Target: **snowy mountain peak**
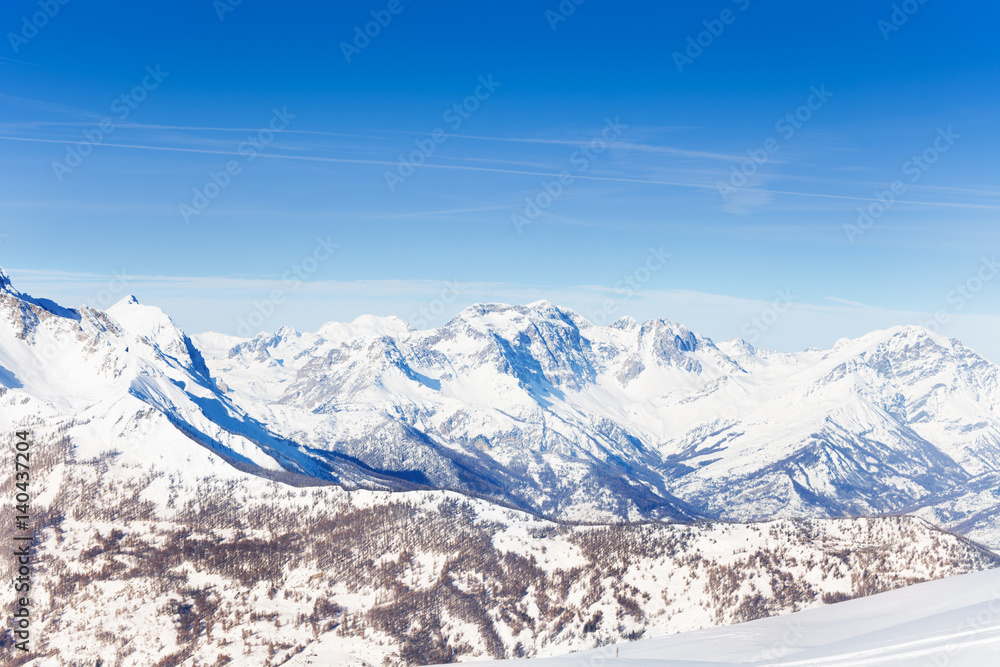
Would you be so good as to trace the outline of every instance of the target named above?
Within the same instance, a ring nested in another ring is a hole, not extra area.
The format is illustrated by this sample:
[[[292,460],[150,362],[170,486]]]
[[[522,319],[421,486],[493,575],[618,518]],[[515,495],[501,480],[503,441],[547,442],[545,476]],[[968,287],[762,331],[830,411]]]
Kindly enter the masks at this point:
[[[134,296],[129,295],[110,307],[106,312],[128,333],[146,341],[162,353],[175,360],[185,368],[205,378],[209,377],[209,372],[200,353],[191,340],[174,322],[165,312],[158,307],[140,304]]]
[[[896,335],[900,335],[908,337],[930,337],[939,336],[939,335],[922,326],[916,325],[903,325],[888,329]]]
[[[891,341],[905,345],[925,341],[929,341],[945,347],[951,346],[948,338],[921,326],[915,325],[902,325],[875,331],[854,340],[841,339],[848,343],[878,343]]]
[[[136,297],[130,294],[112,306],[112,308],[117,308],[132,305],[140,305]]]
[[[11,303],[16,304],[15,308],[22,309],[24,304],[28,304],[41,309],[59,317],[74,320],[80,320],[80,313],[76,310],[63,307],[50,300],[35,298],[14,288],[8,275],[1,267],[0,269],[0,295],[8,295],[17,299]]]
[[[526,304],[526,308],[533,310],[537,310],[541,311],[550,310],[556,308],[554,304],[547,300],[543,299]]]
[[[540,314],[550,319],[560,319],[570,321],[579,326],[584,323],[591,324],[577,312],[567,307],[557,305],[547,300],[539,300],[528,304],[524,307],[527,311]]]
[[[165,328],[176,328],[171,319],[163,310],[155,306],[140,305],[136,298],[130,295],[111,306],[106,312],[119,322],[125,330],[137,335],[155,338],[158,331]]]
[[[513,305],[502,303],[479,303],[468,306],[443,328],[451,329],[472,327],[471,329],[484,333],[492,333],[508,336],[541,328],[550,332],[568,329],[579,330],[589,328],[593,326],[588,320],[578,313],[568,308],[557,306],[543,299],[526,305]]]
[[[517,309],[517,307],[502,303],[495,302],[474,303],[465,308],[456,315],[455,320],[472,319],[494,314],[503,314]],[[525,307],[520,307],[523,313]]]
[[[757,348],[743,338],[734,338],[718,343],[717,347],[727,355],[733,357],[747,355],[751,356],[757,354]]]
[[[632,316],[625,316],[613,322],[608,327],[619,330],[628,331],[635,329],[638,325],[637,321]]]

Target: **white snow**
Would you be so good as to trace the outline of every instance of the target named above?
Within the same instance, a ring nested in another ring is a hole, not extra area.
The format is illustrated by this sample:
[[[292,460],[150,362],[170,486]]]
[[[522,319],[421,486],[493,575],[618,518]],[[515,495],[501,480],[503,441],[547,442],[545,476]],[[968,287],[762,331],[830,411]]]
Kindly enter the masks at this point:
[[[991,667],[1000,663],[1000,568],[929,582],[877,595],[765,619],[604,647],[553,658],[477,662],[483,667],[493,666],[554,667],[715,667],[749,665],[839,667],[869,665],[883,667]]]

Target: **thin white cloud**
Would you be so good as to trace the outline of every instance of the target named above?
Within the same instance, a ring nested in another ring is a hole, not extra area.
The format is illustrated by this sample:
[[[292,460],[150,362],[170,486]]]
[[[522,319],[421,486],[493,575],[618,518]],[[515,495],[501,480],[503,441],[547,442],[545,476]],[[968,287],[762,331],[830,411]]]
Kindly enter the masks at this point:
[[[863,308],[872,308],[872,306],[869,306],[860,302],[844,299],[837,297],[827,296],[823,299],[830,301],[858,307]]]
[[[656,185],[703,190],[717,190],[717,186],[709,184],[604,175],[588,175],[573,173],[574,179],[581,180]],[[397,161],[331,157],[308,155],[292,155],[262,152],[256,155],[261,158],[339,164],[354,164],[397,167]],[[516,175],[525,175],[549,179],[558,178],[560,173],[458,165],[425,163],[420,168],[428,169],[496,173]],[[237,151],[233,151],[136,144],[125,144],[105,142],[102,146],[127,149],[246,157]],[[879,202],[877,198],[809,192],[756,188],[759,193],[850,201]],[[968,203],[909,200],[898,199],[895,204],[930,207],[988,210],[1000,210],[1000,205]],[[0,136],[0,140],[68,145],[79,143],[73,140],[24,137]]]
[[[742,156],[656,145],[646,144],[639,144],[628,142],[614,141],[606,144],[611,148],[665,154],[675,156],[727,161],[725,162],[743,161],[746,157]],[[495,137],[475,135],[455,134],[448,136],[473,140],[500,142],[555,145],[578,146],[587,144],[593,137],[582,138],[578,140],[505,137]]]
[[[279,159],[298,161],[345,164],[360,164],[397,167],[399,163],[395,161],[348,158],[338,158],[322,156],[290,155],[266,152],[257,154],[258,158]],[[207,149],[104,142],[101,146],[128,149],[246,157],[239,152]],[[545,178],[559,178],[559,172],[542,172],[461,165],[453,165],[424,163],[420,168],[429,169],[485,172],[535,176]],[[573,174],[574,178],[580,180],[605,181],[675,186],[703,189],[716,189],[710,185],[619,177]],[[79,143],[73,140],[24,137],[0,136],[0,140],[67,145]]]
[[[235,127],[145,124],[126,122],[115,122],[116,129],[132,129],[175,130],[198,132],[259,132],[262,127]],[[393,139],[388,137],[351,133],[342,133],[322,131],[287,129],[282,130],[282,134],[292,134],[364,139],[372,139],[388,141]],[[32,121],[4,124],[8,127],[68,127],[72,128],[93,126],[94,122],[66,121]]]

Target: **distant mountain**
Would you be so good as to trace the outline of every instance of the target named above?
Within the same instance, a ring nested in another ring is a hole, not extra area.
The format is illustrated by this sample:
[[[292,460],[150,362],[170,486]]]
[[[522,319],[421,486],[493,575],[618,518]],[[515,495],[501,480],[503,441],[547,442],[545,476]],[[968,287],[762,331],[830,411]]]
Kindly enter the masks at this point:
[[[285,329],[227,346],[209,345],[212,335],[204,335],[207,363],[229,388],[233,401],[286,437],[316,449],[340,452],[376,468],[433,486],[479,492],[554,516],[573,519],[721,517],[750,521],[779,516],[837,516],[914,511],[957,493],[964,498],[984,484],[992,490],[1000,465],[1000,369],[960,344],[918,327],[901,327],[839,342],[833,349],[786,354],[756,349],[740,339],[718,344],[663,319],[639,324],[627,318],[606,327],[596,327],[574,312],[541,302],[527,306],[473,305],[441,328],[417,332],[396,318],[363,318],[349,325],[327,325],[313,334]],[[926,517],[948,526],[961,526],[987,540],[1000,540],[990,517],[964,524],[974,516],[967,510]],[[996,505],[995,500],[976,497],[975,514]]]
[[[285,328],[246,340],[212,333],[188,337],[163,311],[128,297],[104,312],[88,309],[73,310],[19,293],[4,274],[0,296],[0,382],[26,400],[6,414],[84,420],[111,440],[129,424],[148,419],[165,433],[182,433],[242,469],[266,476],[301,476],[301,481],[390,490],[452,489],[560,519],[587,521],[720,518],[747,521],[784,517],[829,517],[908,512],[992,544],[1000,545],[1000,369],[960,344],[918,327],[901,327],[839,342],[834,348],[790,354],[760,350],[739,339],[718,344],[666,319],[639,323],[626,318],[600,328],[570,310],[543,301],[523,306],[478,303],[437,329],[418,331],[398,318],[365,316],[349,324],[331,322],[312,334]]]

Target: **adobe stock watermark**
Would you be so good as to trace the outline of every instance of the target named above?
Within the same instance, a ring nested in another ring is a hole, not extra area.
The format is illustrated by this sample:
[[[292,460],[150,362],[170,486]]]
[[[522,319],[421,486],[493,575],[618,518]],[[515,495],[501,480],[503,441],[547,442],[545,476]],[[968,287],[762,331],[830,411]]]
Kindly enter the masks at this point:
[[[134,276],[130,276],[126,274],[124,269],[112,270],[112,275],[108,280],[105,287],[96,292],[92,301],[86,298],[83,302],[86,306],[100,310],[105,310],[116,302],[129,287],[130,281],[134,280]]]
[[[265,299],[254,301],[253,308],[247,316],[238,319],[236,330],[238,336],[248,338],[256,334],[265,321],[269,319],[286,300],[288,295],[296,291],[318,271],[321,265],[330,260],[340,245],[332,242],[329,236],[316,238],[316,244],[310,253],[289,268],[282,276],[282,286],[272,290]]]
[[[769,646],[756,655],[750,662],[754,664],[762,663],[771,665],[771,661],[787,657],[791,652],[800,647],[804,634],[800,623],[796,620],[792,620],[785,623],[785,631]]]
[[[857,207],[858,216],[855,223],[844,223],[843,229],[848,241],[852,245],[895,205],[898,199],[907,192],[909,185],[903,179],[897,179],[891,183],[887,189],[874,191],[875,201],[866,206]],[[930,168],[939,161],[942,155],[950,150],[961,136],[953,131],[950,125],[947,129],[937,128],[938,135],[930,145],[920,153],[913,156],[902,165],[901,170],[904,176],[908,176],[910,184],[917,183]]]
[[[660,271],[666,265],[672,254],[665,251],[662,245],[657,248],[651,246],[644,261],[631,271],[627,273],[614,285],[615,297],[604,300],[598,309],[588,312],[588,319],[597,326],[603,326],[617,319],[616,314],[619,310],[621,303],[633,298],[651,279],[653,275]]]
[[[716,186],[723,201],[728,202],[731,196],[747,185],[750,179],[782,149],[782,141],[790,141],[799,130],[804,127],[834,94],[826,88],[825,84],[810,87],[811,93],[805,103],[778,119],[774,126],[781,139],[773,136],[765,140],[759,148],[749,149],[747,153],[748,157],[737,165],[732,165],[728,182],[718,181]]]
[[[53,161],[52,168],[57,180],[61,183],[65,177],[82,164],[84,159],[93,153],[96,147],[100,146],[117,128],[117,123],[126,121],[134,110],[169,76],[169,72],[163,72],[159,64],[154,68],[150,66],[145,67],[146,74],[138,85],[113,100],[109,108],[114,117],[105,117],[94,128],[82,130],[83,140],[68,147],[63,161]]]
[[[199,215],[226,189],[230,186],[235,177],[242,173],[244,167],[254,161],[260,153],[275,140],[276,135],[284,130],[296,116],[288,112],[287,107],[281,109],[273,108],[272,116],[266,127],[249,136],[237,146],[237,153],[243,157],[243,161],[229,160],[220,171],[210,171],[204,186],[192,188],[193,195],[190,203],[179,203],[179,212],[185,223],[190,223],[192,217]]]
[[[755,343],[761,336],[772,328],[792,307],[796,300],[796,296],[792,293],[790,289],[786,289],[777,291],[774,301],[742,326],[740,331],[743,339],[750,343]]]
[[[419,330],[429,329],[443,315],[449,305],[455,302],[464,291],[464,287],[457,281],[445,281],[437,297],[422,305],[410,316],[409,323]]]
[[[937,333],[941,327],[949,323],[954,315],[959,313],[991,282],[1000,274],[1000,265],[995,254],[991,257],[982,257],[980,265],[967,280],[954,286],[948,293],[945,299],[950,308],[949,310],[942,309],[935,311],[932,317],[923,323],[923,327]]]
[[[992,598],[984,606],[980,605],[974,613],[970,611],[954,629],[950,634],[957,641],[950,641],[933,651],[923,664],[938,667],[947,667],[951,662],[956,652],[962,649],[965,644],[961,640],[962,636],[971,638],[984,633],[993,631],[997,623],[997,618],[1000,613],[1000,589],[994,588],[990,592]]]
[[[361,25],[355,26],[352,42],[341,41],[339,47],[347,63],[351,63],[353,58],[358,55],[371,44],[373,39],[381,35],[383,30],[389,26],[395,16],[399,15],[406,7],[401,0],[389,0],[384,9],[373,10],[369,13],[373,19]]]
[[[717,18],[709,19],[702,22],[705,29],[692,36],[687,37],[687,46],[683,52],[676,51],[671,55],[679,73],[683,74],[686,67],[692,64],[705,53],[725,31],[727,27],[734,24],[741,12],[745,12],[751,6],[751,0],[730,0],[733,4],[737,6],[738,12],[730,8],[723,9]]]
[[[619,658],[619,646],[605,645],[587,652],[593,654],[586,657],[577,658],[576,662],[579,667],[609,667],[609,660],[614,660],[616,663]]]
[[[12,31],[8,32],[7,36],[13,50],[14,54],[18,54],[23,46],[27,45],[30,41],[60,13],[62,7],[69,4],[70,0],[40,0],[37,4],[40,10],[30,15],[22,16],[20,30],[16,33]]]
[[[905,0],[901,3],[892,5],[892,11],[888,20],[884,19],[879,19],[877,26],[883,37],[884,41],[888,42],[892,34],[898,31],[912,18],[928,0]]]
[[[573,15],[578,7],[586,2],[586,0],[562,0],[555,10],[546,10],[544,16],[548,22],[552,31],[556,31],[560,24],[566,21],[569,17]]]
[[[243,3],[243,0],[213,0],[212,5],[220,21],[220,22],[225,20],[227,14],[232,12]]]
[[[417,168],[426,163],[429,158],[433,156],[439,146],[447,141],[450,135],[444,128],[439,127],[424,136],[414,140],[415,149],[408,154],[398,156],[398,164],[394,170],[384,172],[384,177],[390,192],[395,192],[396,188],[403,183],[416,172]],[[492,74],[485,77],[480,76],[476,87],[472,93],[460,102],[452,105],[442,115],[442,119],[452,133],[458,131],[464,123],[503,84],[494,80]]]
[[[622,135],[629,125],[622,122],[617,115],[614,119],[606,118],[600,136],[582,144],[570,157],[569,161],[574,170],[564,170],[552,179],[541,182],[540,191],[533,196],[525,197],[525,206],[511,215],[511,221],[518,234],[522,234],[524,227],[532,224],[557,200],[564,194],[565,188],[571,185],[580,173],[587,171],[593,161],[608,150],[611,143]]]

